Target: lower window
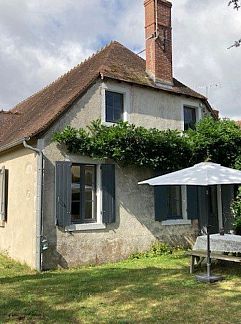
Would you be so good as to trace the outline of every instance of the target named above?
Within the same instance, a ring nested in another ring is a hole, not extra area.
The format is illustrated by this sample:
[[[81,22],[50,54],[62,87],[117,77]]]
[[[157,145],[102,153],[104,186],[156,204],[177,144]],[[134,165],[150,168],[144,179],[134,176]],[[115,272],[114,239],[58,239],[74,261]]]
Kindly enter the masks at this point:
[[[91,223],[96,222],[97,216],[97,209],[96,186],[96,165],[73,164],[71,168],[72,179],[71,190],[72,188],[71,199],[71,223]]]
[[[74,163],[67,161],[56,161],[56,177],[55,185],[56,203],[55,207],[56,215],[56,224],[60,227],[68,231],[96,229],[103,229],[108,224],[115,223],[116,219],[115,188],[115,164]]]
[[[180,186],[169,186],[168,189],[168,218],[171,219],[182,219],[183,217],[183,210],[182,187]]]

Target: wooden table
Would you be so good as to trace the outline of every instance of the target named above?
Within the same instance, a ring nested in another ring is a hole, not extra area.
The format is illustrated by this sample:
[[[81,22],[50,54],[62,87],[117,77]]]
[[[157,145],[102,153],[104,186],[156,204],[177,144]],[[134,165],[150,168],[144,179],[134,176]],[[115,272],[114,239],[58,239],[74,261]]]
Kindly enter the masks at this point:
[[[193,273],[197,267],[201,266],[202,263],[205,259],[207,255],[207,252],[203,250],[193,250],[187,252],[187,255],[191,256],[190,269],[190,273],[193,274]],[[211,252],[211,259],[221,260],[231,262],[241,263],[241,257],[238,256],[228,255],[221,252]]]

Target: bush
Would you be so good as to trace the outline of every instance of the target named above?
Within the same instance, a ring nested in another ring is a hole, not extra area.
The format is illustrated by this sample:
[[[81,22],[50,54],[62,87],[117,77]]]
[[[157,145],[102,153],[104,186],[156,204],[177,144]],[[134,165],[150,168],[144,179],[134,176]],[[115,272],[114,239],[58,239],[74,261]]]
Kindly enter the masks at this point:
[[[175,248],[169,247],[171,246],[166,243],[160,242],[161,241],[156,241],[152,246],[150,250],[145,252],[140,253],[136,253],[130,256],[131,259],[150,258],[156,257],[164,255],[169,255],[173,253],[174,249]]]
[[[61,132],[54,134],[54,141],[66,146],[68,152],[99,159],[110,159],[123,166],[133,166],[149,168],[149,169],[167,172],[179,170],[197,163],[209,160],[216,163],[220,163],[225,166],[229,167],[233,167],[241,169],[241,128],[234,122],[226,119],[222,120],[215,120],[210,117],[202,120],[198,123],[195,130],[188,130],[183,135],[180,131],[172,130],[168,130],[148,129],[123,122],[118,123],[110,127],[102,124],[100,120],[95,121],[86,129],[75,129],[71,127],[67,127]]]
[[[233,225],[236,232],[236,234],[237,234],[241,235],[241,188],[240,186],[236,199],[232,202],[231,209],[232,210],[234,217],[234,221]]]

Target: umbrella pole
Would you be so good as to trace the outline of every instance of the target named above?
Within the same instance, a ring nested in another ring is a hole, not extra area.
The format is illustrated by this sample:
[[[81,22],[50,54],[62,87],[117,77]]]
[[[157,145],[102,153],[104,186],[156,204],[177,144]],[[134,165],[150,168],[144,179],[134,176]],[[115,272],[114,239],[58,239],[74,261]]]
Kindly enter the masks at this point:
[[[206,192],[207,218],[207,224],[206,228],[207,238],[207,274],[205,275],[197,275],[196,278],[198,281],[208,283],[212,283],[220,281],[224,279],[223,276],[215,275],[211,275],[211,258],[210,239],[210,224],[209,226],[210,219],[209,215],[210,211],[209,196],[209,187],[206,188]]]
[[[207,225],[207,276],[210,277],[211,275],[211,257],[210,242],[210,238],[209,225]]]

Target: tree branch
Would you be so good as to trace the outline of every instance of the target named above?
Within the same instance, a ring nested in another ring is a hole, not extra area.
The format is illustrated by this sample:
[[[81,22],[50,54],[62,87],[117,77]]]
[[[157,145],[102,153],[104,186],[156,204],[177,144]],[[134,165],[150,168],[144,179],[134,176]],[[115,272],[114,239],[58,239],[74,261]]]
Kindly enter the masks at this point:
[[[228,4],[229,6],[233,5],[233,8],[237,10],[239,10],[240,6],[241,8],[240,1],[241,0],[230,0]]]

